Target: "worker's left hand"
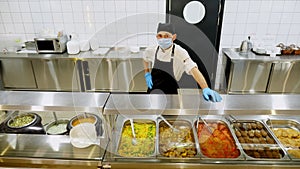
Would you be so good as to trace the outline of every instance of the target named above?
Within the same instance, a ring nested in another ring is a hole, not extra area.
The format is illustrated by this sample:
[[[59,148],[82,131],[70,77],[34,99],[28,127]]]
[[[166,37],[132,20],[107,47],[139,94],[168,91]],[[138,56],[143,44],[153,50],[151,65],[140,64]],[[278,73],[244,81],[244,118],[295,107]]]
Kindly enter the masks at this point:
[[[215,91],[210,89],[211,88],[204,88],[202,91],[203,96],[206,101],[212,100],[210,101],[215,102],[219,102],[223,99],[222,98],[219,93]]]
[[[147,72],[145,75],[146,83],[149,89],[152,89],[153,84],[152,80],[152,76],[150,72]]]

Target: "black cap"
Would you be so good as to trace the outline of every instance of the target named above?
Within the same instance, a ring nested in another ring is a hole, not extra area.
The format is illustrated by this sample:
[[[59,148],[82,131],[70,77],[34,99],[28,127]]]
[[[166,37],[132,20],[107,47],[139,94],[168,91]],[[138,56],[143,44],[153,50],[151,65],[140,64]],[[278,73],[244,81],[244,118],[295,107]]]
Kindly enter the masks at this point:
[[[157,29],[157,33],[161,31],[165,31],[170,33],[175,34],[175,29],[173,25],[174,24],[168,23],[159,23]]]

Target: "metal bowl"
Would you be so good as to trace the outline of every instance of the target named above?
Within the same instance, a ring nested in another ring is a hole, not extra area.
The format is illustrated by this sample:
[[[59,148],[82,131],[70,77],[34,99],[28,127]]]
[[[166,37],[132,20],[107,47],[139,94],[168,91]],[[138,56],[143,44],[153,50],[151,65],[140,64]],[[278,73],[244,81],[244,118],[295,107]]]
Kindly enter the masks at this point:
[[[7,133],[22,134],[45,134],[45,131],[42,124],[42,118],[37,114],[32,112],[29,112],[25,113],[21,113],[9,119],[2,123],[0,128],[1,132]],[[31,120],[27,121],[25,121],[23,125],[21,125],[17,126],[13,124],[18,118],[21,118],[25,116],[30,116]]]
[[[8,121],[7,124],[8,127],[16,129],[23,128],[24,128],[33,124],[37,119],[37,115],[32,113],[25,113],[27,114],[22,114],[15,116]],[[31,119],[28,119],[29,118]]]
[[[69,120],[65,120],[61,119],[61,120],[54,121],[50,123],[46,126],[46,133],[50,135],[63,135],[67,133],[68,132],[67,127],[67,126],[69,122]],[[58,132],[53,132],[51,131],[56,125],[58,129],[59,127],[59,130],[62,130]],[[65,125],[62,129],[60,125],[61,125],[64,124],[65,124]]]
[[[69,122],[67,126],[67,130],[70,131],[72,128],[81,123],[91,123],[95,125],[96,126],[97,134],[97,135],[102,136],[103,133],[102,122],[101,118],[94,114],[90,113],[86,113],[78,115],[77,115],[72,118]]]

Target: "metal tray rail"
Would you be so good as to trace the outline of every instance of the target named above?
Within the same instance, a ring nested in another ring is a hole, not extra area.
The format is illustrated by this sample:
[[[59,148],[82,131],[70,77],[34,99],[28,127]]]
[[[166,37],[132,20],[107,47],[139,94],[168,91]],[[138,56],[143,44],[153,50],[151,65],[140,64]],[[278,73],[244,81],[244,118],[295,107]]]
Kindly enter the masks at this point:
[[[272,130],[273,129],[285,128],[286,129],[293,129],[299,132],[300,130],[300,124],[297,120],[291,119],[281,120],[277,119],[273,119],[269,118],[262,121],[269,127],[271,133],[273,134],[275,138],[278,142],[283,148],[291,159],[292,160],[296,161],[300,161],[300,158],[298,158],[292,155],[287,151],[295,148],[293,147],[287,146],[282,143],[279,138],[277,138],[275,134]],[[300,152],[300,147],[298,147],[297,148]]]
[[[290,160],[289,156],[288,155],[281,144],[278,141],[266,124],[263,121],[259,120],[244,120],[246,119],[240,120],[238,119],[234,122],[239,123],[254,123],[258,122],[262,124],[264,130],[267,131],[269,137],[275,141],[275,144],[269,145],[271,144],[253,144],[255,143],[247,144],[248,143],[242,144],[239,142],[240,146],[241,144],[242,150],[246,158],[246,160],[251,160],[268,161],[286,161]],[[270,148],[274,149],[278,149],[280,154],[281,154],[281,158],[280,159],[272,158],[255,158],[248,155],[243,147],[243,146],[247,145],[251,147],[252,145],[256,147],[257,148],[262,148],[266,149]],[[232,123],[231,127],[235,130],[235,127]],[[237,137],[235,133],[233,134]],[[263,147],[265,145],[268,147]]]
[[[176,117],[178,117],[177,119],[173,116],[164,116],[167,121],[172,125],[173,125],[174,121],[176,125],[179,124],[182,126],[186,126],[190,128],[191,128],[193,136],[194,141],[194,145],[196,149],[196,153],[194,157],[181,158],[179,157],[167,157],[162,155],[159,151],[160,146],[159,143],[160,142],[159,137],[159,128],[161,124],[161,123],[165,123],[162,119],[158,117],[157,122],[157,128],[158,140],[156,146],[157,144],[157,153],[158,151],[157,158],[160,160],[170,160],[176,162],[187,162],[198,161],[200,160],[200,156],[199,152],[200,152],[199,146],[200,145],[196,144],[196,138],[195,131],[193,126],[192,119],[191,117],[187,116],[183,119],[179,116]],[[167,125],[166,123],[165,125]]]
[[[115,147],[113,148],[115,153],[114,158],[120,160],[124,159],[124,160],[128,159],[141,160],[150,160],[155,159],[157,154],[157,150],[156,145],[158,141],[158,136],[156,128],[157,124],[156,117],[154,116],[127,116],[122,118],[118,118],[121,119],[121,125],[117,125],[115,134],[116,133],[113,138],[115,139]],[[118,153],[119,147],[121,142],[122,136],[123,127],[129,123],[129,119],[132,118],[134,123],[150,123],[155,124],[155,127],[156,133],[154,141],[155,141],[154,146],[154,152],[152,155],[143,157],[129,157],[123,156]]]
[[[239,143],[238,140],[233,132],[233,130],[230,126],[230,125],[227,120],[226,120],[224,116],[216,115],[208,115],[203,118],[202,119],[209,123],[212,122],[222,123],[226,125],[230,132],[232,137],[234,140],[238,150],[239,150],[240,154],[237,158],[211,158],[204,155],[201,151],[201,147],[199,143],[198,137],[198,133],[196,128],[197,118],[193,120],[194,127],[196,134],[196,139],[198,143],[200,152],[201,159],[205,160],[209,160],[226,161],[233,161],[237,160],[242,161],[240,160],[245,160],[245,156],[243,150],[242,152],[242,148]],[[198,121],[201,123],[201,120]]]

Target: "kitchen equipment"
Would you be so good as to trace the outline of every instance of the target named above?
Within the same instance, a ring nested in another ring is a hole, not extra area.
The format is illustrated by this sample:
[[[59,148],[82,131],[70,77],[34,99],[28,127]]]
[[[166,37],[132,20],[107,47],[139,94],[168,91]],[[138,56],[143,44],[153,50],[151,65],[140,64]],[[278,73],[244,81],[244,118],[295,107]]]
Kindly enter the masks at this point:
[[[265,120],[265,122],[270,128],[278,140],[284,147],[284,148],[289,155],[292,160],[300,161],[300,147],[299,149],[300,143],[300,124],[298,121],[291,119],[269,119],[269,118]]]
[[[67,35],[60,35],[62,36],[52,37],[48,37],[34,38],[35,43],[37,52],[40,53],[61,53],[65,52],[66,48],[66,44],[68,40]]]
[[[283,150],[281,146],[274,137],[273,134],[269,132],[268,128],[261,122],[257,120],[236,120],[233,124],[232,126],[236,136],[241,145],[246,156],[247,161],[248,160],[255,160],[259,159],[268,160],[288,160],[287,154]]]
[[[79,148],[84,148],[88,147],[93,144],[97,144],[97,137],[96,128],[94,124],[90,123],[83,123],[79,124],[70,130],[70,141],[73,146]]]
[[[30,112],[26,113],[16,113],[18,114],[11,117],[4,122],[3,121],[4,127],[2,124],[2,128],[3,132],[7,133],[24,134],[45,134],[45,132],[41,122],[42,120],[40,116],[38,114]]]
[[[170,124],[163,116],[159,116],[174,132],[179,132],[179,130],[174,127],[172,127],[174,126]]]
[[[137,144],[133,145],[132,142],[132,130],[130,120],[125,118],[120,121],[120,129],[118,126],[118,132],[117,137],[119,140],[117,141],[118,145],[116,147],[116,154],[121,157],[124,158],[133,158],[140,159],[145,158],[154,157],[156,153],[156,139],[157,141],[156,134],[156,126],[155,119],[141,119],[137,117],[138,118],[134,118],[135,130],[135,136],[137,140]]]
[[[70,120],[63,119],[59,119],[61,120],[57,120],[53,121],[46,126],[46,133],[50,135],[62,135],[67,134],[67,125],[69,121]]]
[[[73,117],[69,122],[67,126],[67,130],[69,131],[74,127],[82,123],[90,123],[94,125],[95,125],[97,133],[98,136],[102,136],[103,133],[102,122],[101,118],[94,114],[90,113],[84,113]]]
[[[78,41],[76,36],[75,35],[71,36],[73,35],[70,36],[71,40],[68,42],[67,43],[67,50],[68,54],[78,54],[80,51],[80,45],[79,41]]]
[[[243,53],[248,53],[252,48],[252,43],[250,41],[250,36],[248,36],[248,40],[246,40],[242,41],[240,48],[240,52]]]
[[[158,134],[160,135],[158,136],[159,142],[159,152],[161,156],[158,157],[161,158],[191,158],[196,157],[197,153],[197,146],[196,146],[194,134],[192,126],[190,122],[186,120],[170,120],[173,125],[167,124],[165,120],[164,122],[163,120],[159,122]],[[176,128],[177,132],[174,132],[174,128]],[[172,126],[173,128],[170,127]]]
[[[136,135],[135,134],[133,121],[134,120],[130,119],[131,128],[133,137],[132,140],[132,144],[135,145],[137,144]]]
[[[215,119],[210,119],[205,121],[207,122],[202,121],[198,122],[198,119],[195,123],[200,123],[196,129],[197,133],[197,136],[201,152],[205,159],[218,159],[235,160],[239,159],[239,160],[243,159],[240,150],[241,149],[237,143],[238,142],[236,138],[233,135],[230,129],[228,124],[224,121],[217,118]],[[206,129],[209,128],[213,129],[213,134],[209,131]],[[212,145],[216,145],[217,146],[212,146]]]
[[[67,125],[69,121],[70,120],[58,120],[57,116],[55,112],[53,112],[54,120],[55,121],[53,121],[46,126],[46,133],[52,135],[62,135],[67,133]]]
[[[36,46],[35,41],[27,41],[23,44],[25,44],[25,49],[27,50],[31,50],[36,51]]]
[[[207,123],[205,119],[204,121],[199,115],[197,121],[197,129],[199,124],[198,123],[199,123],[199,119],[203,122],[205,126],[208,130],[210,134],[213,134],[213,132]]]

